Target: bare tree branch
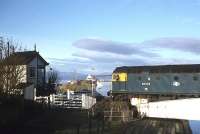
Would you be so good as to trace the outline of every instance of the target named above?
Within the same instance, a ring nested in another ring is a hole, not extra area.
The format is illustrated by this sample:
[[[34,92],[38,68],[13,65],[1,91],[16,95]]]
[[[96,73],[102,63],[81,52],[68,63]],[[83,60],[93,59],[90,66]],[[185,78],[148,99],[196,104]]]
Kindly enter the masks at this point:
[[[17,89],[17,85],[21,82],[21,80],[24,76],[25,74],[23,73],[25,68],[23,67],[25,66],[19,65],[17,63],[17,61],[20,60],[18,57],[14,56],[15,52],[19,49],[17,48],[21,48],[22,47],[18,47],[12,40],[11,43],[8,40],[7,43],[3,39],[2,37],[0,43],[0,50],[1,54],[0,61],[0,93],[8,94],[20,94],[21,92],[21,91]]]

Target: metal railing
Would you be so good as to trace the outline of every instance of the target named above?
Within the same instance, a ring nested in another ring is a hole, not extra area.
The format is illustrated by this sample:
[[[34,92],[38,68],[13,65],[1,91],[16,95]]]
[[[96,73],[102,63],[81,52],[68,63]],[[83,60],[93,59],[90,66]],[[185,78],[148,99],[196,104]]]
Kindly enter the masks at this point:
[[[115,111],[109,110],[111,111],[104,111],[104,120],[109,120],[110,121],[117,120],[128,121],[133,119],[133,111],[129,110],[121,111]]]

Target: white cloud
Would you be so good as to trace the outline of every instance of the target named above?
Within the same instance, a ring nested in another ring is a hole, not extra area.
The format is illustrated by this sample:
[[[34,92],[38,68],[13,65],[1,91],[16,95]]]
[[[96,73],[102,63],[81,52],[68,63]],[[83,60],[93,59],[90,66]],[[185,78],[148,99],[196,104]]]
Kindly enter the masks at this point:
[[[82,39],[73,43],[74,49],[75,50],[69,58],[65,59],[49,59],[52,64],[61,70],[64,70],[70,72],[74,70],[78,70],[78,72],[89,73],[94,72],[92,73],[101,74],[105,72],[111,74],[114,69],[118,66],[133,66],[150,65],[173,64],[195,64],[200,63],[200,40],[192,38],[180,38],[182,37],[177,38],[160,38],[142,42],[137,44],[133,43],[120,43],[112,41],[109,41],[101,39]],[[95,70],[90,69],[95,67]]]
[[[200,49],[200,39],[192,38],[176,37],[178,38],[172,37],[174,38],[160,38],[156,39],[143,42],[142,44],[147,46],[150,47],[154,47],[154,49],[157,48],[155,49],[166,48],[171,49],[173,51],[174,49],[177,50],[184,52],[188,52],[193,53],[199,55]]]
[[[157,56],[154,53],[145,51],[145,49],[142,49],[139,45],[134,43],[134,44],[118,42],[110,41],[111,40],[94,39],[84,38],[86,39],[81,39],[77,41],[76,40],[73,44],[74,47],[79,48],[86,50],[94,51],[99,52],[104,52],[116,54],[127,55],[134,55],[132,54],[143,56],[149,55],[150,56]]]

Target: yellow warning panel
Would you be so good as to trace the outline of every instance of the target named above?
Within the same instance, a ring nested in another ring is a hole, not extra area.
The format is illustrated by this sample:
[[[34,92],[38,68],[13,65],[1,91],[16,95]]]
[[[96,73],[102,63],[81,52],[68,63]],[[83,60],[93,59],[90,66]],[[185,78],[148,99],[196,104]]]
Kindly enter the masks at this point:
[[[112,76],[112,81],[123,81],[121,82],[126,81],[127,81],[127,73],[113,73]]]

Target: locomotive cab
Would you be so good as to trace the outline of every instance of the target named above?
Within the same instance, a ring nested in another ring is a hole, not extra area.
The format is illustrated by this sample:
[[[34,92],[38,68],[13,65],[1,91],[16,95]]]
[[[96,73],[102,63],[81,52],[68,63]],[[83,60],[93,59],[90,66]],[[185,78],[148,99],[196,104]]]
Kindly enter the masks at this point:
[[[127,82],[128,80],[127,73],[121,72],[123,73],[120,72],[118,73],[113,73],[112,76],[112,89],[114,89],[114,91],[124,92],[128,92],[127,89]]]

